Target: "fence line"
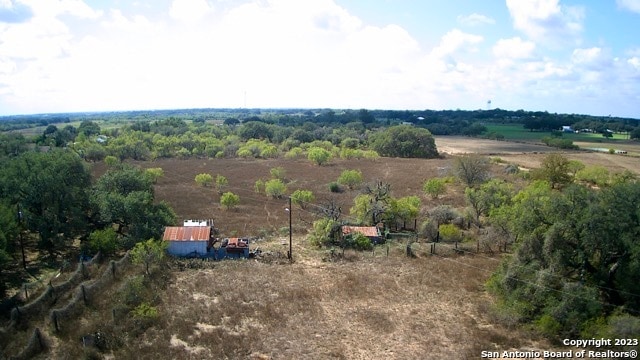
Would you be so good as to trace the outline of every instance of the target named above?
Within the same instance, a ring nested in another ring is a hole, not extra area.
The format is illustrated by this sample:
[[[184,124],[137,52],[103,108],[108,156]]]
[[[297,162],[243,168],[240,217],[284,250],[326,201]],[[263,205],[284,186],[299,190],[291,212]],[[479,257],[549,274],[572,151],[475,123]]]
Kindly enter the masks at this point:
[[[61,331],[64,324],[68,322],[72,323],[83,312],[85,307],[94,299],[109,285],[119,278],[119,274],[125,271],[131,264],[129,253],[127,253],[117,262],[112,260],[107,268],[103,272],[101,276],[92,281],[85,281],[78,286],[69,302],[64,306],[60,308],[50,310],[49,315],[49,322],[55,331]]]
[[[86,262],[81,261],[69,279],[58,285],[52,285],[51,279],[44,292],[33,301],[22,306],[18,306],[11,310],[9,323],[5,329],[15,329],[20,321],[26,320],[33,317],[44,314],[57,300],[67,292],[75,287],[83,280],[90,276],[87,266],[92,265],[98,261],[100,257],[100,252],[90,260]]]
[[[49,346],[49,342],[47,338],[42,334],[39,328],[35,328],[27,344],[19,354],[14,356],[9,357],[9,360],[25,360],[30,359],[40,353],[45,351]]]

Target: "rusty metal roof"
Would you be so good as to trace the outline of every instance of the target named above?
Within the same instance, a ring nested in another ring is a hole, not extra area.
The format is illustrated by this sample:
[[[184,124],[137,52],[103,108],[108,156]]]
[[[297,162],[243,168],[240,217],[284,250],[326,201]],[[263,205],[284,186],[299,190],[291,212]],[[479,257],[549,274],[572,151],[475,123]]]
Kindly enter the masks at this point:
[[[378,228],[374,226],[369,227],[357,226],[342,226],[342,231],[343,235],[346,235],[354,233],[361,233],[366,236],[369,237],[379,237],[380,233]]]
[[[209,226],[189,226],[187,227],[166,227],[164,233],[163,240],[168,241],[207,241],[210,239],[211,229]]]

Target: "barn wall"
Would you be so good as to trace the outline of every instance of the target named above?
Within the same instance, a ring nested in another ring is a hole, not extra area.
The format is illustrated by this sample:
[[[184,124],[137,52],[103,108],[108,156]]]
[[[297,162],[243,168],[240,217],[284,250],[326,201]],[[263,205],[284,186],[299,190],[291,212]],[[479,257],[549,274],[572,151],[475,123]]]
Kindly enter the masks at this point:
[[[207,241],[169,241],[169,245],[167,250],[170,255],[177,256],[182,256],[193,255],[194,252],[201,256],[205,256],[207,252]]]

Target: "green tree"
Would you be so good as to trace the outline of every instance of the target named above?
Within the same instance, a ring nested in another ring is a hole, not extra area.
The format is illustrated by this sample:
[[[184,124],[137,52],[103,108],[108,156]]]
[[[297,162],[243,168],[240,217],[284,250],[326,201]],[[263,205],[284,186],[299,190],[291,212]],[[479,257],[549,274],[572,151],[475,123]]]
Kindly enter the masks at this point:
[[[469,187],[474,187],[479,185],[486,181],[489,178],[490,162],[488,158],[478,155],[472,154],[474,155],[467,155],[456,157],[454,164],[454,173],[458,179]]]
[[[467,202],[471,207],[473,209],[476,223],[480,226],[480,216],[488,216],[490,211],[510,202],[514,193],[511,185],[500,180],[494,179],[480,185],[478,188],[465,188],[465,198]]]
[[[226,192],[221,195],[220,204],[226,209],[234,209],[240,202],[240,196],[231,192]]]
[[[94,254],[100,252],[104,256],[110,256],[116,253],[120,249],[120,245],[118,239],[118,234],[110,227],[103,230],[96,230],[92,232],[89,236],[88,242],[87,246],[90,253]]]
[[[145,241],[138,242],[130,252],[133,264],[143,264],[147,275],[150,275],[150,269],[151,265],[160,263],[165,258],[168,242],[164,241],[158,241],[152,238]]]
[[[392,157],[415,158],[433,158],[438,157],[438,153],[433,136],[427,129],[404,125],[391,127],[373,134],[369,138],[370,147],[382,156]]]
[[[6,199],[10,205],[20,204],[24,217],[24,222],[26,229],[39,235],[38,246],[41,250],[48,251],[51,256],[63,249],[76,237],[84,233],[88,222],[89,204],[90,174],[84,163],[76,154],[66,150],[56,150],[44,153],[28,152],[6,161],[0,170],[0,199]]]
[[[215,179],[216,187],[218,193],[221,194],[223,193],[225,188],[228,186],[228,182],[227,178],[223,176],[218,174]]]
[[[405,227],[407,221],[411,221],[417,219],[420,212],[421,204],[421,199],[417,196],[408,196],[406,197],[399,198],[391,202],[392,206],[392,211],[394,215],[405,223]]]
[[[208,187],[209,186],[213,183],[213,179],[212,175],[205,173],[200,173],[202,174],[197,174],[195,177],[195,182],[199,185],[204,187]]]
[[[92,121],[87,120],[83,120],[85,121],[82,121],[78,128],[78,134],[84,134],[88,139],[92,136],[99,135],[101,131],[101,130],[100,126],[96,123]]]
[[[341,174],[337,180],[337,183],[346,186],[351,190],[361,185],[363,181],[363,176],[361,170],[344,170]]]
[[[282,167],[276,167],[270,169],[270,174],[272,178],[277,179],[284,181],[286,176],[286,170]]]
[[[164,172],[163,169],[158,167],[159,168],[149,168],[145,170],[145,176],[149,178],[150,181],[154,184],[156,184],[158,179],[164,176]]]
[[[104,159],[105,164],[110,167],[113,167],[119,163],[119,161],[117,157],[109,155],[107,155]]]
[[[572,177],[570,174],[570,164],[568,159],[560,154],[556,153],[552,153],[543,158],[540,168],[535,170],[532,175],[533,178],[548,181],[552,189],[555,189],[572,182]]]
[[[314,221],[311,232],[309,234],[308,238],[311,244],[318,247],[323,246],[329,246],[336,243],[336,240],[340,229],[340,225],[337,221],[330,218],[321,218],[321,219]]]
[[[460,229],[456,226],[452,224],[441,224],[438,228],[440,235],[445,241],[454,242],[458,242],[462,240],[462,233]]]
[[[270,179],[272,180],[268,180],[265,184],[265,191],[266,195],[271,197],[274,198],[280,198],[285,194],[286,190],[286,185],[279,179]]]
[[[99,219],[103,227],[112,224],[117,225],[117,232],[121,235],[126,237],[125,248],[142,239],[161,236],[165,226],[174,223],[176,215],[166,202],[155,202],[151,181],[145,176],[143,171],[128,165],[124,165],[108,171],[97,180],[92,197],[92,202],[98,211]]]
[[[6,280],[4,276],[6,274],[5,270],[11,259],[10,257],[12,245],[18,237],[19,231],[19,225],[17,219],[17,213],[16,209],[7,204],[0,202],[0,296],[3,296],[6,290],[5,281]]]
[[[423,189],[424,193],[434,199],[437,199],[438,197],[446,192],[446,186],[447,180],[442,178],[433,178],[428,180],[424,182]]]
[[[314,163],[318,165],[322,165],[328,162],[331,158],[331,153],[323,148],[317,147],[313,147],[309,149],[308,154],[308,159]]]
[[[293,203],[299,206],[304,209],[305,207],[306,209],[306,204],[311,203],[315,201],[315,197],[312,191],[308,190],[304,190],[298,189],[291,194],[291,199]]]
[[[610,181],[610,173],[604,166],[589,166],[582,169],[578,171],[575,175],[575,179],[592,185],[596,185],[600,187],[603,187],[608,185]]]

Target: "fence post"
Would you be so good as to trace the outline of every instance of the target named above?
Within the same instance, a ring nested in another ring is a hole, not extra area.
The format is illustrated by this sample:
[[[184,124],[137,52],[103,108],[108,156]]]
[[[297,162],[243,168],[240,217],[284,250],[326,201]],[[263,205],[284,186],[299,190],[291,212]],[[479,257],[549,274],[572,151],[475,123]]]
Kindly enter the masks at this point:
[[[112,260],[111,263],[111,269],[112,275],[115,280],[116,277],[116,268],[115,261]]]
[[[57,311],[55,310],[52,311],[54,326],[56,331],[59,331],[59,327],[58,320]]]
[[[35,328],[34,332],[41,350],[45,349],[45,348],[42,337],[41,332],[39,328]]]
[[[27,287],[27,284],[26,283],[24,284],[23,285],[25,297],[26,301],[27,300],[28,302],[29,298]]]
[[[83,285],[81,285],[81,290],[83,298],[84,304],[87,305],[87,300],[85,286]]]

